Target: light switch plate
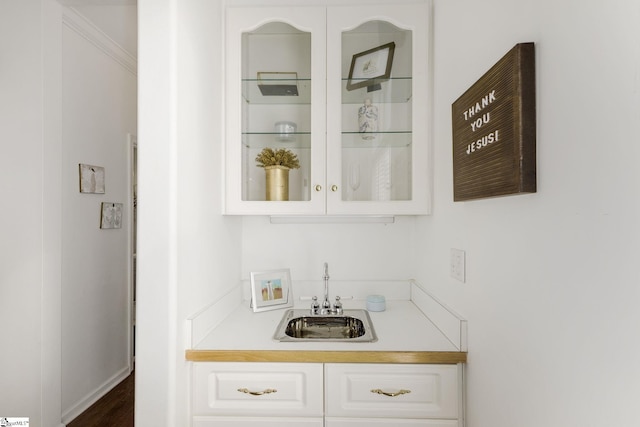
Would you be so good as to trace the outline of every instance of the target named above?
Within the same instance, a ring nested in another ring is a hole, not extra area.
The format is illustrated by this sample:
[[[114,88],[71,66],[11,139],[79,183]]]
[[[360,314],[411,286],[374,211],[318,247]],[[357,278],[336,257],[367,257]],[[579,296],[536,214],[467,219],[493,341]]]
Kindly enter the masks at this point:
[[[450,256],[450,276],[458,280],[463,283],[465,283],[465,251],[458,249],[452,248]]]

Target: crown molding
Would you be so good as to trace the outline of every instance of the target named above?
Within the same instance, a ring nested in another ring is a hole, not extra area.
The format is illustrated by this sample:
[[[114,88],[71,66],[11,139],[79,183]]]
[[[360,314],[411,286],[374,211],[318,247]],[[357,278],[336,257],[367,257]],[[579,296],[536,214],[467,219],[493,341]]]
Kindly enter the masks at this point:
[[[124,49],[74,8],[64,8],[63,17],[63,24],[80,35],[137,77],[137,58]]]

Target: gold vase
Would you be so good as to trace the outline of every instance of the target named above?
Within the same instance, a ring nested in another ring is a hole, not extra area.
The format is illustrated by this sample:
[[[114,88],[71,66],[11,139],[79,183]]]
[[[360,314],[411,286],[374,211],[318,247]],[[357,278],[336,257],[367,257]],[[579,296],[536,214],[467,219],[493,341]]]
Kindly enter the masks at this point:
[[[276,166],[264,166],[266,177],[266,201],[289,201],[289,187],[288,183],[289,179],[289,172],[290,168],[278,165]]]

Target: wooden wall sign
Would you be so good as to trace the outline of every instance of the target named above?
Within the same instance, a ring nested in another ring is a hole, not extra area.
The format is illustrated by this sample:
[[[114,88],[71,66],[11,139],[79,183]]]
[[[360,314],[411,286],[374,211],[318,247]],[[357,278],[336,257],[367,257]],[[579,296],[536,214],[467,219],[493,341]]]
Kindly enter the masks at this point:
[[[514,194],[536,192],[536,118],[535,95],[535,55],[533,43],[521,43],[514,47],[471,87],[452,104],[454,201],[461,201]]]

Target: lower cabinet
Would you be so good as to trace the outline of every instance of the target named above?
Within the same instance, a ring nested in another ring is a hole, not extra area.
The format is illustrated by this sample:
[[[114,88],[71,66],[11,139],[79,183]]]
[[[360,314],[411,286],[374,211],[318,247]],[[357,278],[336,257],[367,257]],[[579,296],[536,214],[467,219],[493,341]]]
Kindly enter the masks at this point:
[[[324,427],[322,418],[316,418],[268,417],[215,417],[194,417],[192,427],[255,427],[259,426],[266,427],[278,427],[282,426],[301,427]]]
[[[455,365],[425,365],[411,364],[403,365],[381,364],[325,364],[325,427],[334,427],[376,426],[380,427],[403,426],[416,426],[445,427],[462,426],[462,399],[459,367]]]
[[[308,363],[232,363],[203,362],[193,364],[193,427],[231,426],[238,427],[269,426],[300,426],[323,427],[323,364]]]
[[[405,427],[459,427],[458,421],[454,420],[435,420],[413,419],[367,419],[363,418],[355,419],[348,419],[326,418],[324,426],[327,427],[364,427],[368,426],[381,427],[396,427],[400,426]]]
[[[340,427],[386,427],[405,426],[464,427],[462,400],[462,365],[378,364],[265,363],[196,362],[193,366],[192,427],[216,427],[220,426],[241,427],[265,426]]]

